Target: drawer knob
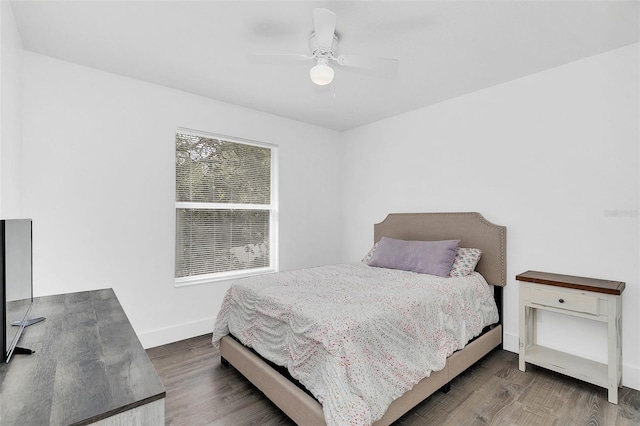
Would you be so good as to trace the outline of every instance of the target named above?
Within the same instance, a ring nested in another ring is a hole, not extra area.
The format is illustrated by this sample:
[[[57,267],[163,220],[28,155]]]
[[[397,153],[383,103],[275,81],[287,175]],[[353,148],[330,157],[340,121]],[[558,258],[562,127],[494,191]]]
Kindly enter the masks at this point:
[[[559,301],[559,303],[564,303],[565,302],[564,299],[560,298]]]

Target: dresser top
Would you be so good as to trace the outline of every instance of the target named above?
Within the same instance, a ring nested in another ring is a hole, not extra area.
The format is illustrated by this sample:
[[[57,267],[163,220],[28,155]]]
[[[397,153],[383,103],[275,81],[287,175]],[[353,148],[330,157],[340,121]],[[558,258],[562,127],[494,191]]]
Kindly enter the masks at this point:
[[[528,271],[516,276],[516,280],[548,285],[575,289],[579,290],[618,295],[622,293],[625,287],[625,282],[604,280],[591,278],[535,271]]]
[[[31,317],[43,316],[47,320],[25,328],[18,346],[36,350],[32,355],[14,355],[9,364],[0,363],[0,419],[2,424],[65,425],[84,425],[92,423],[165,397],[165,389],[112,289],[96,290],[35,298]]]

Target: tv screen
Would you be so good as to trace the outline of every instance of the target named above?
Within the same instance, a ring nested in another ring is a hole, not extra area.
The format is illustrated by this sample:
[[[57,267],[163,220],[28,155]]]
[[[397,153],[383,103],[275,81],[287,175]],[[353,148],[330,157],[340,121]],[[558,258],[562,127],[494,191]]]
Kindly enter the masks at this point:
[[[0,257],[2,300],[1,304],[3,325],[2,348],[3,361],[9,362],[29,317],[33,301],[32,284],[32,221],[28,219],[0,220]]]

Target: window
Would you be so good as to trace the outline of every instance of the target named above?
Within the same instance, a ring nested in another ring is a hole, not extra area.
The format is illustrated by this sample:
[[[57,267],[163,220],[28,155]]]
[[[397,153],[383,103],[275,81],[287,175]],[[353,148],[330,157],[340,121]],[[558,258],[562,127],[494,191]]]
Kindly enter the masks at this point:
[[[213,281],[232,277],[243,276],[275,271],[277,267],[277,227],[276,146],[212,135],[179,128],[176,134],[176,245],[175,277],[177,286]]]

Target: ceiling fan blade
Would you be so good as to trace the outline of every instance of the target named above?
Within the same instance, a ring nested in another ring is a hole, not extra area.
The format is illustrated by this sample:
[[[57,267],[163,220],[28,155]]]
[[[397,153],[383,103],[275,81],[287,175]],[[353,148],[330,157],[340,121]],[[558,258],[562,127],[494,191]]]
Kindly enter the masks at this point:
[[[313,59],[313,56],[310,56],[302,54],[251,54],[247,56],[250,62],[250,63],[271,64],[291,63],[298,62],[305,62]]]
[[[326,9],[317,8],[313,10],[314,29],[318,46],[322,48],[329,49],[332,47],[336,24],[336,14]]]
[[[336,62],[340,65],[348,67],[358,68],[374,72],[383,76],[388,77],[394,76],[397,72],[399,65],[399,61],[396,59],[373,57],[354,55],[341,55],[336,58]]]

